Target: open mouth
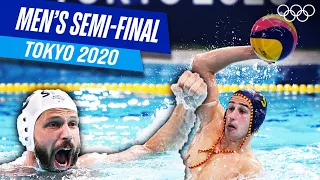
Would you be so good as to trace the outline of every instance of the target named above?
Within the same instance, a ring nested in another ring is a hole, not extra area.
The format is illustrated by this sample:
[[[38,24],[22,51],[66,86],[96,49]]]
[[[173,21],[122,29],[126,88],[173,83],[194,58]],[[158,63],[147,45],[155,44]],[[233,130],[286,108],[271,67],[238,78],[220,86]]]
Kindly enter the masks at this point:
[[[69,168],[70,167],[71,155],[71,148],[62,148],[58,150],[54,156],[54,165],[57,169],[61,170],[65,170]]]
[[[228,130],[236,130],[236,128],[233,124],[229,124],[227,127]]]

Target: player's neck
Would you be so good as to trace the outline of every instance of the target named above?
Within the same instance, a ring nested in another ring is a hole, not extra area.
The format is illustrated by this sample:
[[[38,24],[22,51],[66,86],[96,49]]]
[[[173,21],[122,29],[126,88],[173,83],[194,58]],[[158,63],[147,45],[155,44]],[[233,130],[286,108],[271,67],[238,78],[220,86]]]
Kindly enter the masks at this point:
[[[37,166],[37,164],[34,152],[28,151],[26,151],[26,160],[25,158],[24,166]]]
[[[233,141],[229,139],[224,136],[221,140],[220,143],[220,151],[231,150],[237,150],[235,151],[239,150],[239,148],[241,144],[245,139],[246,138],[242,138],[236,141]],[[242,146],[240,151],[242,152],[247,151],[251,149],[250,142],[251,142],[251,138],[249,138],[251,137],[247,138],[245,143]]]

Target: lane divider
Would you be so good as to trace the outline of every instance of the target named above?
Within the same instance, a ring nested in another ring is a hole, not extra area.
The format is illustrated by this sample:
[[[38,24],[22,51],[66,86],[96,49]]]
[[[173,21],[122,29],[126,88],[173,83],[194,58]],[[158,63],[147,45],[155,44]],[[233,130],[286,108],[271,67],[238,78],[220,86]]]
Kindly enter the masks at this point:
[[[32,92],[38,89],[60,89],[64,91],[69,92],[80,90],[83,90],[91,88],[101,88],[106,90],[129,91],[139,93],[144,93],[162,95],[171,95],[172,93],[169,84],[156,84],[122,83],[65,83],[29,83],[0,83],[0,93],[23,93]],[[307,94],[320,93],[320,84],[299,84],[301,85],[295,84],[276,84],[257,84],[253,85],[249,84],[245,85],[229,84],[218,84],[218,88],[220,93],[229,92],[234,92],[240,89],[248,88],[252,88],[259,91],[278,92],[290,94]]]

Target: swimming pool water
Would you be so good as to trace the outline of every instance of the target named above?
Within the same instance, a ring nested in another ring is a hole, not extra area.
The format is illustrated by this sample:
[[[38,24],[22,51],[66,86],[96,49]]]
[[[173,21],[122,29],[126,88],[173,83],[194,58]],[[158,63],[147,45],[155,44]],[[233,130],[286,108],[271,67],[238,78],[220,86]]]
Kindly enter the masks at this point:
[[[253,141],[252,148],[265,167],[258,179],[320,179],[320,95],[286,95],[282,93],[275,93],[264,92],[268,102],[267,118]],[[161,96],[94,89],[78,91],[70,93],[79,107],[81,122],[80,126],[82,142],[82,153],[99,151],[104,152],[113,152],[125,149],[134,144],[144,142],[138,138],[145,135],[140,133],[146,131],[157,119],[161,113],[156,113],[161,109],[168,109],[174,102],[174,96]],[[164,83],[172,83],[176,81],[178,75],[185,69],[186,65],[172,65],[146,64],[145,73],[133,75],[127,72],[122,75],[108,71],[111,75],[104,71],[90,72],[86,69],[81,76],[75,76],[76,70],[63,69],[59,71],[52,69],[47,72],[48,67],[33,66],[19,73],[31,73],[30,77],[21,76],[20,81],[15,81],[11,75],[3,81],[12,82],[35,82],[83,82]],[[79,169],[66,172],[54,177],[75,178],[101,177],[109,179],[184,179],[184,166],[178,152],[168,152],[125,163],[105,165],[91,169]],[[18,140],[16,129],[16,118],[20,112],[21,103],[25,98],[26,94],[0,94],[0,115],[1,119],[0,134],[0,163],[7,162],[21,155],[23,148]],[[244,66],[231,66],[217,75],[218,83],[265,83],[270,84],[275,82],[275,78],[279,76],[276,67]],[[53,176],[49,173],[39,172],[24,178],[41,178],[46,179]],[[227,93],[221,93],[221,102],[225,107],[231,94]],[[36,68],[38,72],[47,73],[46,77],[38,80],[34,79],[36,75],[32,70]],[[267,74],[265,76],[257,78],[259,73]],[[10,66],[17,66],[15,63]]]

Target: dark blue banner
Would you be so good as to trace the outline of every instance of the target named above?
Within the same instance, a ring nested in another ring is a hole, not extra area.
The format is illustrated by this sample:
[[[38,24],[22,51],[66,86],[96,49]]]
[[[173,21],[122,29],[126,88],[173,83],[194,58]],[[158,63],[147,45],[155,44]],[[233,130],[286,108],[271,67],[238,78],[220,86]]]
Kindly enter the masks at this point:
[[[2,1],[0,8],[1,27],[0,36],[7,36],[45,40],[94,45],[140,50],[142,51],[164,53],[170,54],[170,47],[166,13],[133,10],[93,6],[89,6],[77,4],[60,3],[47,1],[31,1]]]
[[[171,54],[166,13],[144,11],[81,5],[53,2],[41,0],[21,0],[19,1],[9,1],[1,2],[0,11],[0,22],[2,23],[0,31],[0,57],[37,61],[95,67],[116,69],[143,72],[143,67],[140,51],[163,53]]]

